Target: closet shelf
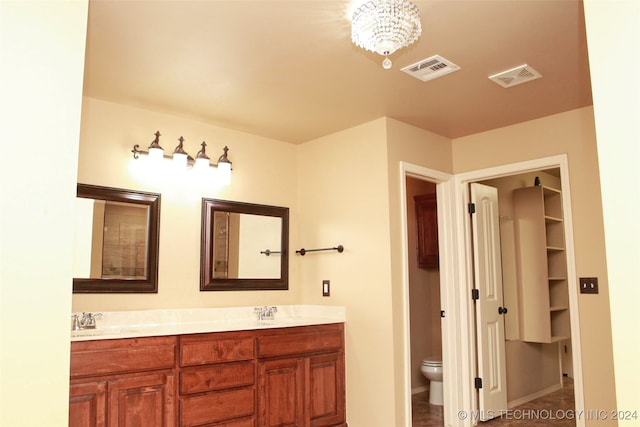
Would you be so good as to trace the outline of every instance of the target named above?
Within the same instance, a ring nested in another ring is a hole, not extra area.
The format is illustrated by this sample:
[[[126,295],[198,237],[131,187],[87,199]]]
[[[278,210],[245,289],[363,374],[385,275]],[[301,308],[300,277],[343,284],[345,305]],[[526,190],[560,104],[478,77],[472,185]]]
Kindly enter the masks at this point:
[[[559,223],[563,222],[563,219],[557,217],[545,215],[545,222],[548,223]]]

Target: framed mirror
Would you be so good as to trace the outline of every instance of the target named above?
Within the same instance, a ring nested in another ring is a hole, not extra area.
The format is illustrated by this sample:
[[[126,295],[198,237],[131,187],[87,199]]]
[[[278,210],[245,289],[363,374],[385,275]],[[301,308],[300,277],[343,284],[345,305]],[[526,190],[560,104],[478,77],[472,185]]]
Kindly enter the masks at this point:
[[[245,290],[288,290],[289,208],[202,198],[201,272],[200,291]]]
[[[73,270],[73,293],[157,293],[160,207],[160,194],[82,184],[78,184],[77,188]]]

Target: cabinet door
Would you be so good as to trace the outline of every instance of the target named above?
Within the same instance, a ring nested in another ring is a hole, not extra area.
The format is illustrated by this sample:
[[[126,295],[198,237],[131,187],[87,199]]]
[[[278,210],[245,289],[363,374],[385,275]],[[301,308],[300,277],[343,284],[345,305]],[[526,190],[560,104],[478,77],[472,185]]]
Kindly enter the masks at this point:
[[[418,264],[419,268],[437,268],[439,264],[438,233],[437,220],[437,207],[435,194],[427,194],[414,197],[416,211],[418,255]]]
[[[335,353],[331,354],[315,356],[307,358],[307,376],[306,399],[311,426],[315,427],[339,425],[345,421],[345,408],[344,357],[342,353]]]
[[[175,396],[176,388],[174,374],[151,374],[149,375],[134,376],[110,381],[108,394],[109,422],[110,427],[136,426],[141,427],[174,427],[176,423]]]
[[[304,358],[291,358],[287,359],[264,361],[259,364],[258,423],[259,427],[303,427],[305,418],[304,409]]]
[[[106,426],[106,383],[102,381],[100,382],[93,382],[87,383],[71,384],[70,389],[69,414],[69,427],[102,427]]]

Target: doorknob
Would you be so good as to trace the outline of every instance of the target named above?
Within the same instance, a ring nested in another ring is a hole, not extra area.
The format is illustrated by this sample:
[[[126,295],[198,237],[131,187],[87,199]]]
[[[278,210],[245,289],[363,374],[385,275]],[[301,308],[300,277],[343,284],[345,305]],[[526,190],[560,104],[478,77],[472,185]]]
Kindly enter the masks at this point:
[[[499,307],[498,309],[498,313],[501,314],[506,314],[508,310],[507,309],[506,307]]]

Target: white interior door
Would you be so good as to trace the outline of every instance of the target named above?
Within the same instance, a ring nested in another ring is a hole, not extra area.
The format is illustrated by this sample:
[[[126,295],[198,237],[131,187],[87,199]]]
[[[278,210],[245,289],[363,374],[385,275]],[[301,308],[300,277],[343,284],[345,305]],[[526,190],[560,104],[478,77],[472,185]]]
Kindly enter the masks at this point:
[[[479,401],[479,420],[484,421],[500,415],[507,407],[504,322],[502,317],[504,313],[500,245],[498,199],[497,189],[492,187],[476,183],[471,183],[471,201],[475,206],[475,211],[472,215],[472,224],[475,288],[477,289],[476,316],[478,376],[482,382],[482,386],[478,389]]]

